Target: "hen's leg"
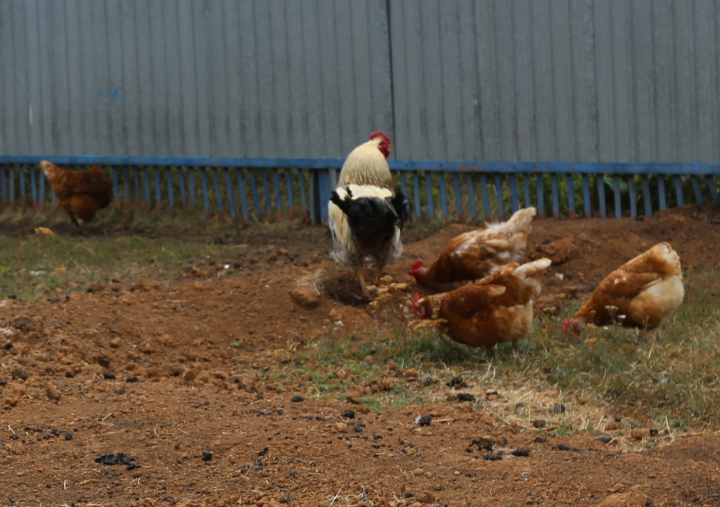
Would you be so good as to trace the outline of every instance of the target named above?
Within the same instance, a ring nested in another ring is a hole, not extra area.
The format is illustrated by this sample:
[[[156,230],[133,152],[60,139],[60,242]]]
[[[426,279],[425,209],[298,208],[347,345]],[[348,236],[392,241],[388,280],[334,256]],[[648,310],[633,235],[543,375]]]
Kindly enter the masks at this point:
[[[517,359],[515,360],[519,359],[519,352],[518,348],[517,341],[513,341],[512,344],[514,358]]]
[[[375,283],[377,284],[382,276],[384,269],[385,265],[378,262],[376,262],[375,275]]]
[[[72,223],[74,224],[78,231],[78,232],[82,232],[82,228],[79,223],[77,219],[74,215],[70,215]]]
[[[369,293],[367,289],[365,280],[361,270],[361,268],[359,268],[356,272],[361,285],[362,295],[362,300],[365,301],[370,301],[371,299]]]

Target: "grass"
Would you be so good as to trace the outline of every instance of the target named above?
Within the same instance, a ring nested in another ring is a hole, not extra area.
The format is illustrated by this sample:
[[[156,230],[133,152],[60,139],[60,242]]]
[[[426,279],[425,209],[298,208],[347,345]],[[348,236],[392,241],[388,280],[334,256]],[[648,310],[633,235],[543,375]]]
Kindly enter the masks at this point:
[[[154,239],[136,235],[120,236],[113,238],[34,235],[26,238],[0,237],[0,285],[2,289],[1,297],[13,296],[27,300],[32,300],[54,290],[82,290],[91,282],[99,281],[106,282],[111,279],[134,280],[145,276],[157,279],[169,279],[179,276],[193,262],[202,257],[233,259],[244,253],[242,248],[206,243],[184,242],[168,237]]]

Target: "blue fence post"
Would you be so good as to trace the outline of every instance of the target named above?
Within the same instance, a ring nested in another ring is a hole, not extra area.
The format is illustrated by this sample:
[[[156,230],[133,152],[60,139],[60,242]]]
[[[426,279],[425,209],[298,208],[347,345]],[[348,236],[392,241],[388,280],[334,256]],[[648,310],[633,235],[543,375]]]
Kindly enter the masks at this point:
[[[544,179],[542,173],[536,173],[536,180],[537,190],[536,188],[538,205],[537,204],[538,218],[545,218],[544,187]]]
[[[185,179],[185,175],[182,167],[178,167],[178,171],[180,187],[181,200],[183,209],[187,209],[187,195]]]
[[[696,201],[699,205],[703,205],[704,201],[697,177],[695,175],[690,175],[691,183],[695,195]]]
[[[514,213],[519,210],[519,198],[517,186],[517,182],[516,175],[512,172],[509,176],[511,195],[511,200],[512,212]]]
[[[468,173],[466,176],[466,185],[468,190],[469,204],[471,216],[474,219],[477,215],[476,199],[475,197],[474,182],[472,173]]]
[[[636,187],[633,175],[629,175],[628,180],[630,198],[631,212],[631,217],[636,219],[637,215],[637,196]]]
[[[151,193],[149,175],[149,171],[150,171],[149,167],[145,167],[144,170],[144,181],[145,197],[146,205],[150,207],[151,201]]]
[[[213,182],[216,195],[216,201],[219,214],[223,212],[222,194],[221,194],[217,167],[213,167],[212,172]]]
[[[166,176],[168,188],[168,192],[169,204],[170,208],[174,208],[174,193],[172,171],[172,167],[166,167]]]
[[[616,218],[621,218],[622,216],[621,196],[620,185],[620,179],[618,175],[614,173],[613,178],[614,193],[615,215]]]
[[[45,204],[45,176],[43,170],[38,168],[39,186],[39,201],[42,206],[46,205]],[[4,172],[0,166],[0,176]],[[4,174],[3,176],[3,182],[4,180]]]
[[[553,216],[556,220],[560,218],[559,195],[559,188],[557,174],[553,173],[551,176],[551,190],[552,198]]]
[[[319,171],[315,170],[311,170],[309,174],[310,178],[309,187],[310,185],[310,220],[314,223],[320,222],[321,213],[319,199]]]
[[[481,174],[481,195],[483,200],[483,204],[485,216],[484,218],[485,222],[489,222],[491,219],[491,212],[489,199],[489,195],[487,185],[487,178],[485,174]]]
[[[253,198],[256,214],[258,218],[263,215],[263,211],[260,203],[256,180],[253,168],[249,170],[251,189],[251,191]],[[318,197],[316,193],[313,197],[316,201]],[[319,221],[320,215],[316,215],[316,216]]]
[[[681,177],[677,174],[674,179],[676,194],[677,203],[677,207],[684,206],[684,197],[683,193]]]
[[[453,174],[454,176],[454,184],[456,204],[456,211],[459,221],[464,220],[463,213],[463,208],[461,188],[460,181],[460,175],[457,171]]]
[[[25,176],[25,166],[21,165],[18,172],[19,180],[20,193],[21,205],[24,208],[26,204],[26,199]]]
[[[195,177],[194,179],[195,173],[195,168],[190,166],[188,174],[188,187],[189,199],[190,203],[193,208],[196,206],[196,200]]]
[[[328,203],[330,199],[331,185],[329,171],[318,171],[318,198],[321,222],[324,223],[328,221]]]
[[[285,174],[286,178],[286,182],[288,203],[289,215],[292,220],[294,217],[294,199],[292,182],[291,169],[286,169]]]
[[[155,177],[155,201],[156,207],[160,208],[162,198],[161,193],[161,184],[160,167],[156,166],[154,171]]]
[[[127,203],[131,202],[130,201],[130,184],[129,167],[124,165],[123,169],[125,197]]]
[[[643,198],[645,210],[645,216],[652,216],[652,206],[648,179],[646,175],[643,175],[642,178]]]
[[[306,197],[304,171],[298,168],[298,175],[299,187],[301,199],[302,206],[305,211],[309,211],[308,209]]]
[[[566,182],[568,194],[568,203],[569,217],[571,220],[576,218],[575,205],[575,194],[573,174],[566,174]]]
[[[500,221],[504,220],[504,204],[502,186],[502,180],[500,174],[496,174],[494,180],[495,178],[495,184],[496,194],[498,206],[499,219]]]
[[[209,195],[207,177],[207,168],[202,166],[201,171],[201,179],[203,198],[203,205],[205,212],[209,212]]]
[[[262,176],[266,208],[269,219],[271,219],[272,213],[272,201],[269,187],[269,183],[268,178],[267,169],[262,169]],[[329,199],[329,192],[328,194],[328,201]]]
[[[9,198],[14,204],[15,198],[15,181],[14,183],[15,177],[16,167],[9,166],[8,171],[9,194]]]
[[[38,206],[38,197],[37,192],[36,171],[34,166],[30,166],[29,171],[30,169],[31,185],[31,196],[34,210],[37,210]]]
[[[7,186],[6,177],[7,166],[0,166],[0,190],[2,197],[3,203],[6,203],[8,199],[8,190]],[[44,175],[43,180],[44,182]]]
[[[241,202],[241,206],[244,220],[249,220],[249,215],[247,203],[246,193],[243,176],[242,169],[238,168],[236,171],[236,174],[238,182],[239,191]],[[301,186],[301,192],[302,190],[302,184]]]
[[[112,167],[111,172],[112,172],[113,194],[114,200],[117,202],[119,199],[119,191],[118,172],[116,167]]]
[[[525,205],[526,208],[532,206],[532,202],[530,188],[530,181],[529,177],[527,173],[523,173],[523,185]]]
[[[603,219],[607,219],[606,208],[605,188],[604,175],[601,173],[596,175],[596,181],[598,193],[598,197],[600,217]]]
[[[140,182],[139,177],[139,172],[138,167],[133,167],[133,175],[135,190],[135,200],[139,202],[141,198]]]
[[[665,176],[659,174],[658,179],[658,183],[659,205],[659,209],[664,210],[667,208],[666,201]]]
[[[237,215],[233,194],[231,174],[230,175],[231,169],[230,167],[224,169],[225,171],[225,179],[228,203],[228,207],[232,218],[235,219]]]
[[[400,177],[401,191],[406,198],[410,197],[409,196],[408,191],[407,181],[405,172],[401,172]]]
[[[447,201],[446,185],[445,176],[445,172],[439,172],[439,184],[440,192],[441,210],[444,218],[448,218]]]
[[[420,184],[419,175],[417,172],[413,172],[413,188],[414,190],[413,194],[415,207],[415,216],[418,220],[421,216],[421,207]]]
[[[592,218],[592,208],[590,187],[589,178],[588,174],[582,174],[583,190],[583,203],[585,215],[585,218]]]
[[[714,202],[717,204],[720,204],[720,198],[718,194],[718,192],[714,179],[712,175],[707,175],[706,177],[706,181],[712,197]]]
[[[281,196],[279,171],[275,170],[273,174],[274,178],[273,177],[274,184],[275,196],[277,215],[278,219],[280,219],[282,214],[282,205]]]
[[[429,218],[432,219],[434,218],[434,202],[432,180],[431,173],[427,170],[425,173],[425,178],[427,201]]]

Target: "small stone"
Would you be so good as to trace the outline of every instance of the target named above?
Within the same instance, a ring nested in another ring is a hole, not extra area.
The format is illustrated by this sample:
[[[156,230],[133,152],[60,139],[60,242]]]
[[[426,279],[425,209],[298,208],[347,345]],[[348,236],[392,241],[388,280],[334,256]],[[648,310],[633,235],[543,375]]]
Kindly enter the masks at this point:
[[[291,398],[291,402],[297,403],[300,402],[304,401],[304,398],[301,396],[299,395],[295,395]]]
[[[530,423],[536,428],[542,428],[546,426],[546,421],[541,419],[536,419],[538,420],[534,420]]]
[[[290,252],[289,251],[289,250],[285,248],[281,248],[278,252],[280,256],[288,256]]]
[[[294,301],[302,307],[308,309],[318,307],[322,299],[315,288],[304,286],[294,288],[290,291],[290,295]]]
[[[55,401],[55,400],[59,400],[61,398],[61,394],[59,390],[51,383],[48,383],[46,387],[46,394],[50,400]]]
[[[119,348],[122,341],[121,340],[119,337],[115,337],[114,339],[110,341],[110,346],[113,348]]]
[[[95,293],[100,292],[105,288],[105,284],[100,282],[91,282],[87,287],[86,291],[89,293]]]
[[[631,430],[631,435],[633,439],[640,440],[658,435],[658,430],[654,429],[646,428],[635,428]]]
[[[406,378],[418,378],[419,375],[417,370],[414,368],[408,368],[403,372],[403,376]]]
[[[476,397],[473,394],[469,393],[458,393],[457,396],[457,400],[461,402],[472,402],[476,401]]]
[[[341,417],[344,419],[354,419],[355,417],[355,411],[351,409],[348,409],[341,412]]]
[[[11,373],[13,379],[18,379],[27,380],[28,376],[27,372],[22,368],[19,366],[15,366],[17,367],[14,367]]]
[[[113,371],[109,370],[106,370],[103,374],[104,378],[109,380],[113,380],[116,379],[116,375]]]
[[[428,415],[424,415],[426,416],[421,416],[417,418],[415,422],[422,427],[431,425],[432,418]]]
[[[202,460],[206,462],[212,460],[213,454],[212,452],[203,452],[202,456]]]
[[[340,433],[347,433],[348,429],[348,425],[347,424],[342,422],[338,422],[333,425],[335,432]]]

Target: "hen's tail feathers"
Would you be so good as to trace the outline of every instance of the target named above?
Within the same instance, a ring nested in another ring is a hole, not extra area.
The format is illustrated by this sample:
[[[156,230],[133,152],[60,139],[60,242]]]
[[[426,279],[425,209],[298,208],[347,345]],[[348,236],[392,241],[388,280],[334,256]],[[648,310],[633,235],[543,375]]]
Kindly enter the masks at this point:
[[[660,273],[665,276],[681,275],[682,271],[681,264],[678,254],[669,243],[665,242],[656,245],[642,254],[633,259],[624,265],[621,269],[634,272],[645,272],[649,269]]]
[[[514,213],[512,217],[505,223],[507,227],[516,232],[523,231],[529,233],[532,229],[531,225],[533,217],[535,217],[537,213],[535,207],[529,207],[527,208],[521,209]]]
[[[535,261],[524,264],[516,268],[514,272],[516,276],[522,279],[531,278],[535,277],[537,274],[546,269],[551,265],[551,260],[547,258],[543,258]]]

